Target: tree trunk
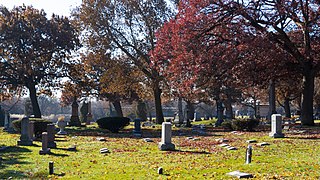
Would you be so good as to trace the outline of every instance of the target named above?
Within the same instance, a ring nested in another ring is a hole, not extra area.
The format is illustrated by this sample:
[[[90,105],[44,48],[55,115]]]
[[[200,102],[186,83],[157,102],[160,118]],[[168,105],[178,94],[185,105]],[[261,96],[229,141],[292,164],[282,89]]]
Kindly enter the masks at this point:
[[[187,115],[186,116],[188,120],[193,120],[194,118],[195,109],[191,101],[187,101],[187,105],[186,109],[187,111]]]
[[[230,120],[233,119],[233,112],[232,103],[230,98],[231,97],[227,95],[227,99],[224,103],[226,110],[226,119]]]
[[[155,102],[156,118],[156,123],[158,124],[162,124],[164,122],[164,118],[162,109],[161,100],[161,93],[162,93],[160,88],[159,87],[159,83],[155,83],[157,84],[154,84],[154,89],[153,87]]]
[[[313,118],[313,104],[314,86],[314,81],[315,79],[314,74],[311,70],[311,66],[310,68],[306,68],[303,75],[303,83],[302,98],[301,121],[302,125],[306,125],[313,126],[315,125]]]
[[[179,97],[178,100],[178,110],[179,124],[182,124],[184,119],[183,116],[183,110],[182,101],[182,97]]]
[[[215,126],[220,126],[222,124],[223,120],[223,110],[224,110],[222,101],[219,99],[216,100],[217,110],[217,120],[215,124]]]
[[[112,101],[112,103],[114,107],[117,114],[116,116],[119,117],[123,117],[123,114],[121,106],[121,102],[118,100],[114,100],[116,101]]]
[[[36,91],[35,84],[33,83],[29,83],[27,87],[29,90],[29,95],[31,102],[33,110],[33,114],[35,118],[40,118],[42,117],[41,114],[40,108],[38,103]]]
[[[272,114],[276,114],[277,113],[276,110],[276,104],[275,89],[275,84],[274,80],[270,80],[269,85],[269,110],[267,119],[271,120],[271,116]]]
[[[142,120],[145,121],[147,120],[147,114],[146,103],[144,101],[140,100],[138,100],[137,109],[137,117]]]
[[[290,99],[289,98],[285,98],[284,103],[285,117],[290,118],[291,118],[290,103]]]

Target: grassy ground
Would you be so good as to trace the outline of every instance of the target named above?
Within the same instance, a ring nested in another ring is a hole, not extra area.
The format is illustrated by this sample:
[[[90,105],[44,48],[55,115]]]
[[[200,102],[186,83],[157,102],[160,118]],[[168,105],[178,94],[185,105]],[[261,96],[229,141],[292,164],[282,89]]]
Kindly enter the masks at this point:
[[[4,151],[0,152],[1,161],[0,168],[0,179],[12,178],[17,179],[56,179],[60,178],[67,179],[231,179],[226,173],[237,170],[253,174],[255,179],[320,179],[320,127],[302,128],[307,131],[302,134],[297,131],[286,133],[286,138],[275,139],[268,137],[268,131],[258,132],[241,132],[236,134],[211,127],[206,128],[206,135],[190,128],[173,128],[173,142],[176,146],[177,151],[166,152],[157,150],[160,139],[161,131],[160,127],[143,127],[143,138],[151,138],[155,142],[147,143],[141,138],[132,137],[132,125],[116,135],[92,126],[87,128],[68,128],[68,136],[57,136],[57,149],[52,149],[52,155],[39,155],[41,143],[36,141],[33,146],[15,146],[20,135],[7,133],[0,130],[0,146],[10,146]],[[253,156],[251,164],[245,164],[245,153],[248,139],[254,139],[259,142],[267,142],[271,145],[262,147],[253,142]],[[239,149],[231,152],[218,146],[217,138],[224,138],[229,140],[229,144]],[[48,161],[54,161],[55,175],[48,175]],[[100,154],[101,147],[110,149],[110,154]],[[77,151],[73,152],[66,149],[72,145],[77,145]],[[159,167],[163,167],[164,171],[163,175],[156,174]],[[105,137],[106,141],[98,141],[96,137]],[[196,140],[186,139],[191,136]]]

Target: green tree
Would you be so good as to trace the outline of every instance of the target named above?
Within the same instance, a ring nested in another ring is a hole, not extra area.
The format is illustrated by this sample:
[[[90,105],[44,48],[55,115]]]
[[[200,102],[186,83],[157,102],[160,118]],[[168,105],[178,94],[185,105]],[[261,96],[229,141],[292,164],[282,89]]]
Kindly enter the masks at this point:
[[[4,85],[15,87],[25,87],[29,90],[29,94],[32,104],[34,117],[41,117],[41,113],[37,99],[37,93],[44,89],[59,85],[59,78],[67,75],[70,65],[74,63],[71,58],[71,51],[75,49],[79,46],[78,36],[76,30],[71,24],[68,18],[52,15],[51,19],[47,19],[46,14],[43,10],[38,10],[30,6],[27,7],[23,6],[16,7],[9,11],[5,6],[0,6],[0,13],[0,79]]]

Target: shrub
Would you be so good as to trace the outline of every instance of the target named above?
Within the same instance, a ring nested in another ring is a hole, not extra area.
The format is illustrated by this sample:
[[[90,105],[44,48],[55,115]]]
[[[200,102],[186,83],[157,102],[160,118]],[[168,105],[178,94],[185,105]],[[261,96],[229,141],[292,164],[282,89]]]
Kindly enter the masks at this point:
[[[249,131],[253,131],[255,127],[257,127],[259,124],[259,120],[255,119],[234,119],[231,124],[232,130],[239,130],[243,131],[244,130]]]
[[[225,120],[225,121],[221,123],[221,125],[224,129],[229,130],[233,130],[232,127],[232,121],[230,120]]]
[[[41,137],[42,132],[45,132],[47,128],[47,124],[53,123],[51,121],[43,119],[37,118],[30,118],[29,120],[33,122],[34,122],[34,129],[35,137],[39,138],[40,137]],[[21,131],[21,119],[17,120],[12,121],[13,126],[16,131],[20,133]]]
[[[130,124],[130,119],[126,117],[105,117],[100,119],[99,119],[96,121],[99,127],[99,128],[106,129],[112,132],[113,133],[118,133],[120,129],[122,129],[126,126]]]

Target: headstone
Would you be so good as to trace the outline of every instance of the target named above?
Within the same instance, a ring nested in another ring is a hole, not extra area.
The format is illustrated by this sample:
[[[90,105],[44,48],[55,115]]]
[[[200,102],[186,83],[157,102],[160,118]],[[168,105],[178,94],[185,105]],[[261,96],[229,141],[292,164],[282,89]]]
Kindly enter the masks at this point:
[[[201,118],[199,113],[195,112],[194,115],[194,121],[201,121]]]
[[[77,151],[76,146],[77,145],[73,145],[71,146],[66,150],[71,151]]]
[[[99,137],[95,139],[99,140],[97,141],[108,141],[103,137]]]
[[[248,140],[245,142],[250,143],[256,143],[258,141],[253,139],[252,140]]]
[[[261,143],[256,144],[259,146],[266,146],[270,145],[270,144],[266,142],[263,142]]]
[[[69,125],[72,126],[81,126],[81,124],[78,113],[78,108],[79,106],[77,102],[76,97],[74,97],[74,100],[72,104],[72,114]]]
[[[48,147],[51,148],[56,148],[57,146],[56,147],[55,136],[55,125],[53,124],[47,124],[47,129],[48,143]]]
[[[148,138],[147,138],[142,139],[146,142],[154,142],[152,139]]]
[[[141,119],[137,119],[139,118],[135,119],[134,120],[134,128],[133,132],[134,136],[142,137],[141,136],[142,132],[141,131]]]
[[[29,132],[29,136],[31,140],[34,140],[35,139],[34,130],[34,123],[35,122],[31,121],[29,123],[29,130],[28,128]]]
[[[55,162],[51,161],[49,163],[49,175],[55,174],[54,173],[54,163]]]
[[[162,174],[161,175],[163,174],[163,169],[164,168],[160,167],[158,169],[158,174]]]
[[[217,141],[216,142],[222,143],[226,142],[230,142],[229,141],[228,139],[220,138],[215,140]]]
[[[159,148],[161,151],[174,150],[175,150],[175,145],[171,142],[172,134],[172,126],[170,122],[163,122],[162,125],[162,129],[161,142],[159,144]]]
[[[227,175],[234,176],[238,178],[253,178],[253,175],[248,173],[244,173],[239,171],[232,171],[234,172],[227,173]]]
[[[28,117],[24,117],[23,119],[22,117],[21,124],[21,134],[20,139],[17,143],[18,145],[31,146],[33,144],[31,139],[29,135],[29,119]]]
[[[43,132],[42,135],[42,149],[40,149],[39,153],[40,155],[49,154],[50,152],[50,148],[48,148],[48,134],[47,132]]]
[[[92,115],[91,102],[89,99],[88,105],[88,109],[87,120],[86,124],[89,125],[91,123],[93,116]]]
[[[102,148],[101,150],[100,148],[100,152],[101,154],[110,153],[109,149],[107,148]]]
[[[224,147],[229,146],[228,144],[224,143],[219,145],[220,147]]]
[[[237,150],[237,148],[232,146],[230,147],[228,147],[227,150]]]
[[[273,114],[271,117],[271,132],[269,134],[270,137],[279,138],[285,137],[284,136],[284,134],[282,132],[282,118],[281,114]]]
[[[252,155],[252,147],[253,146],[249,145],[246,151],[246,164],[250,164],[251,163]]]

